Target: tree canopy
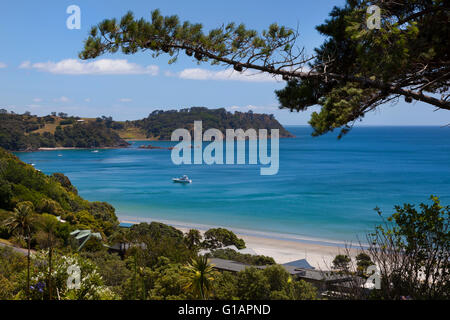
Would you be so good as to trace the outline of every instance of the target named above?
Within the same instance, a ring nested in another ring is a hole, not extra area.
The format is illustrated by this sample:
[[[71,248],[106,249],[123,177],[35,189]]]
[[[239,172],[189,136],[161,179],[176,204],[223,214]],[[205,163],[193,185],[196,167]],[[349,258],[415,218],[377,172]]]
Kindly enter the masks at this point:
[[[450,63],[447,42],[449,29],[448,18],[448,6],[444,0],[381,1],[349,0],[343,8],[335,7],[330,13],[330,18],[316,28],[327,39],[311,56],[295,44],[300,34],[296,30],[275,24],[270,25],[268,29],[261,32],[246,28],[244,24],[230,23],[204,33],[202,24],[182,21],[176,15],[163,17],[158,10],[152,12],[150,21],[135,18],[130,11],[119,20],[107,19],[92,28],[79,55],[80,59],[92,59],[107,53],[114,53],[120,50],[125,54],[132,54],[142,51],[151,51],[153,57],[166,53],[171,57],[169,63],[175,62],[181,52],[195,58],[199,63],[206,62],[231,66],[238,72],[251,69],[282,77],[288,83],[285,88],[276,92],[281,107],[302,112],[318,104],[321,111],[313,113],[310,122],[314,130],[314,135],[320,135],[338,128],[345,134],[356,120],[361,120],[366,113],[385,103],[398,101],[402,96],[407,103],[416,100],[444,109],[450,110],[448,89],[449,85]],[[368,17],[367,9],[371,5],[377,5],[381,10],[380,29],[369,29],[366,22]]]
[[[279,137],[293,137],[293,135],[289,132],[275,119],[273,115],[261,114],[250,112],[245,113],[236,111],[235,113],[227,112],[224,108],[214,109],[210,109],[203,107],[192,107],[179,110],[154,110],[148,117],[141,120],[127,121],[124,126],[125,130],[136,128],[141,130],[149,137],[157,138],[161,140],[170,140],[172,132],[180,127],[189,130],[193,136],[194,121],[202,120],[202,125],[203,131],[212,128],[218,129],[225,135],[226,129],[233,128],[246,130],[251,128],[256,130],[261,129],[279,129]]]

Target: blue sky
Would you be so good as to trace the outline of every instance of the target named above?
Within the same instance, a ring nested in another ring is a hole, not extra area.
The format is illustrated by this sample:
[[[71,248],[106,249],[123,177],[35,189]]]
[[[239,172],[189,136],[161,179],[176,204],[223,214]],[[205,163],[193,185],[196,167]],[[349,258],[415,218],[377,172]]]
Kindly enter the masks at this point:
[[[103,56],[88,63],[77,61],[77,55],[91,27],[105,18],[120,17],[129,10],[133,11],[136,17],[149,17],[151,10],[159,8],[164,15],[178,14],[182,20],[204,23],[205,30],[233,21],[245,23],[247,27],[262,30],[274,22],[294,28],[298,25],[300,34],[299,45],[304,46],[308,54],[324,40],[313,27],[323,22],[334,5],[342,5],[345,1],[317,0],[276,1],[250,0],[207,1],[201,0],[191,1],[95,0],[52,0],[31,1],[19,0],[5,0],[0,3],[0,35],[2,46],[0,53],[0,107],[20,113],[27,111],[40,115],[48,114],[52,111],[65,112],[74,115],[95,117],[101,115],[113,116],[117,120],[136,119],[143,118],[156,109],[176,109],[194,106],[203,106],[211,108],[223,107],[231,111],[235,110],[273,113],[281,123],[289,125],[307,124],[309,113],[291,113],[286,110],[279,110],[274,90],[282,88],[285,84],[263,76],[251,77],[238,77],[230,74],[221,67],[213,67],[207,64],[198,65],[190,58],[182,56],[176,64],[167,65],[168,57],[163,55],[154,60],[148,53],[128,56],[120,54]],[[420,103],[407,104],[402,101],[395,106],[385,105],[364,119],[363,125],[444,125],[450,122],[450,114],[445,111],[434,111],[433,107]],[[78,5],[81,10],[81,30],[69,30],[66,26],[67,15],[66,10],[69,5]]]

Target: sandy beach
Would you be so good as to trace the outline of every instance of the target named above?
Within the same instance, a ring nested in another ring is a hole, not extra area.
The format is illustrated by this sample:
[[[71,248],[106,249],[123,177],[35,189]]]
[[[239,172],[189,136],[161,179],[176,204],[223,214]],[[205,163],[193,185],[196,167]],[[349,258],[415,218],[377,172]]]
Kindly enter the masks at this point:
[[[359,246],[355,244],[347,249],[342,246],[325,245],[299,241],[279,239],[243,234],[235,232],[237,236],[245,241],[247,248],[251,249],[259,255],[271,256],[277,263],[281,264],[301,259],[306,259],[314,268],[322,270],[330,270],[334,257],[339,254],[346,254],[347,250],[353,258],[357,255]],[[180,227],[179,225],[166,223],[175,227],[185,233],[194,228],[203,233],[207,230],[203,226],[195,227]],[[130,220],[121,220],[122,223],[135,223],[138,221]]]
[[[90,148],[72,147],[51,147],[53,148],[41,147],[36,150],[38,151],[54,151],[73,150],[94,150],[111,149],[115,149],[126,148],[126,146],[116,146],[112,147],[94,147]]]

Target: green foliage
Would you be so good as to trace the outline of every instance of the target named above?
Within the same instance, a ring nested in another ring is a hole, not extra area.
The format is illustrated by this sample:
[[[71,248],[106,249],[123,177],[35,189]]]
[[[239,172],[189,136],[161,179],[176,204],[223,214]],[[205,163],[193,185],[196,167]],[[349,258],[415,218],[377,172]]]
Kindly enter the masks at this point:
[[[63,209],[62,209],[60,204],[52,199],[44,198],[44,200],[43,198],[38,206],[38,211],[44,213],[48,213],[57,216],[61,215],[63,213]]]
[[[190,229],[184,236],[184,240],[186,245],[188,249],[194,252],[197,252],[201,245],[202,237],[201,233],[198,230],[194,229]]]
[[[51,176],[55,179],[69,192],[71,192],[75,194],[79,194],[78,193],[77,189],[73,186],[68,177],[61,173],[53,173]]]
[[[367,268],[372,265],[374,265],[370,257],[367,253],[361,252],[355,257],[357,262],[357,270],[359,275],[365,276],[366,274]]]
[[[237,283],[236,294],[237,298],[245,300],[267,300],[271,299],[280,300],[312,300],[317,298],[317,289],[312,285],[302,280],[298,281],[292,279],[289,273],[280,265],[273,265],[263,269],[251,268],[247,268],[237,274]],[[227,291],[231,293],[234,291]]]
[[[210,257],[231,260],[239,262],[250,265],[259,266],[267,265],[271,265],[275,264],[274,258],[270,257],[261,255],[257,255],[245,254],[241,253],[229,248],[224,249],[217,249],[212,251],[209,255]]]
[[[212,283],[214,280],[215,272],[212,266],[208,261],[208,257],[204,256],[198,256],[193,258],[189,264],[184,267],[183,277],[185,282],[184,289],[192,293],[194,297],[204,300],[209,298],[212,287]]]
[[[349,269],[349,265],[351,261],[351,259],[349,256],[340,254],[338,256],[337,254],[332,262],[332,268],[337,270],[341,270],[344,271]]]
[[[129,144],[121,139],[117,133],[103,123],[95,122],[90,122],[86,123],[77,123],[71,126],[68,126],[61,129],[57,127],[54,134],[56,145],[66,147],[88,148],[105,147],[121,147],[126,146]]]
[[[171,226],[158,222],[151,222],[150,224],[146,223],[141,223],[132,225],[130,229],[130,236],[135,237],[146,236],[158,240],[162,238],[172,238],[180,241],[183,240],[183,233],[179,230]]]
[[[51,148],[56,147],[76,147],[81,148],[104,147],[120,147],[128,145],[115,131],[102,122],[98,123],[97,122],[77,123],[74,117],[69,120],[62,120],[56,128],[55,133],[47,132],[40,133],[35,131],[42,128],[48,122],[47,117],[40,117],[29,115],[22,115],[10,113],[0,113],[0,147],[14,151],[35,150],[41,147]]]
[[[255,268],[247,268],[242,271],[238,273],[237,288],[237,294],[240,299],[247,300],[260,300],[269,299],[270,295],[270,286],[267,278],[264,274],[263,271]]]
[[[5,218],[4,225],[10,229],[11,233],[17,232],[19,236],[24,237],[30,237],[31,233],[33,221],[33,213],[34,207],[32,203],[28,201],[24,201],[17,204],[17,206],[14,210],[12,215],[6,219]]]
[[[183,265],[179,264],[170,264],[168,258],[160,258],[150,274],[151,281],[152,285],[149,291],[149,299],[162,300],[176,300],[191,299],[194,297],[189,292],[184,289],[186,282],[182,275],[183,273]]]
[[[0,300],[12,300],[20,292],[20,288],[19,281],[21,272],[26,269],[26,258],[22,254],[14,252],[12,248],[0,246]]]
[[[110,254],[104,250],[100,250],[93,252],[81,252],[80,255],[94,263],[98,267],[98,271],[103,280],[105,286],[109,288],[116,294],[121,297],[125,295],[124,286],[128,279],[131,279],[133,273],[127,267],[125,261],[120,258],[117,254]]]
[[[103,251],[106,251],[106,249],[104,245],[102,240],[95,237],[91,237],[83,246],[82,250],[87,252],[91,252],[95,253]]]
[[[69,255],[62,255],[56,254],[53,258],[52,284],[62,300],[98,300],[107,299],[109,300],[117,298],[111,290],[106,287],[96,265],[89,260],[75,254]],[[48,298],[49,293],[47,284],[46,286],[48,267],[47,263],[49,251],[41,251],[32,256],[33,269],[32,280],[32,298],[38,300]],[[80,285],[80,289],[71,289],[67,287],[67,280],[69,276],[68,272],[68,268],[73,265],[77,266],[81,269]]]
[[[239,249],[245,249],[245,244],[244,240],[240,239],[231,231],[224,228],[212,228],[205,232],[204,237],[204,241],[203,245],[207,248],[214,249],[220,248],[226,246],[234,245]]]
[[[77,195],[76,190],[67,178],[61,174],[57,174],[52,176],[48,176],[36,170],[30,165],[25,164],[13,155],[0,148],[0,181],[4,181],[9,187],[11,191],[8,197],[0,201],[0,209],[11,211],[19,203],[25,201],[29,201],[38,214],[48,213],[54,215],[59,215],[75,228],[86,229],[101,232],[107,236],[111,234],[115,231],[119,224],[113,207],[107,203],[99,202],[88,202]],[[66,244],[67,240],[65,236],[63,240]],[[63,185],[59,182],[62,181]]]
[[[137,128],[141,129],[146,133],[147,137],[157,138],[161,140],[170,140],[172,132],[176,129],[183,128],[190,130],[192,137],[194,121],[202,120],[203,131],[212,128],[219,129],[224,135],[226,129],[235,128],[239,128],[245,130],[252,128],[256,130],[261,129],[279,129],[280,137],[293,137],[272,115],[258,114],[251,112],[247,113],[235,112],[236,113],[227,112],[224,108],[218,109],[210,109],[202,107],[193,107],[189,109],[173,110],[164,111],[162,110],[155,110],[145,119],[128,122],[125,124],[125,128]]]
[[[7,181],[1,178],[0,183],[0,207],[4,208],[8,208],[10,204],[14,194],[13,195],[12,185]]]
[[[449,52],[446,45],[449,31],[447,2],[442,0],[431,1],[425,0],[402,1],[366,0],[347,0],[342,8],[335,7],[329,14],[330,18],[316,28],[324,38],[324,42],[315,51],[315,56],[307,57],[301,49],[296,50],[298,33],[291,29],[274,24],[262,32],[248,29],[242,24],[231,23],[205,32],[201,24],[193,24],[187,21],[181,22],[178,16],[162,16],[158,10],[153,10],[150,20],[136,19],[130,11],[121,20],[107,19],[93,27],[79,55],[80,59],[92,59],[104,54],[121,51],[126,54],[134,54],[141,51],[151,51],[153,58],[165,53],[171,57],[169,63],[175,62],[181,52],[194,57],[198,63],[209,61],[213,64],[222,64],[233,67],[238,73],[250,69],[281,76],[288,82],[285,88],[276,92],[282,108],[299,111],[307,110],[318,104],[322,110],[313,113],[310,122],[314,129],[314,135],[319,135],[341,128],[341,136],[349,131],[355,121],[360,120],[369,112],[390,101],[396,101],[403,95],[407,103],[415,99],[450,111],[448,98],[449,78]],[[381,8],[381,29],[369,30],[367,24],[367,8],[374,4]],[[166,137],[167,133],[164,128],[154,129],[155,136]]]
[[[314,300],[318,299],[318,294],[317,290],[314,286],[307,282],[303,280],[299,280],[297,281],[293,281],[292,284],[292,296],[294,300]]]
[[[0,113],[0,147],[2,147],[11,150],[24,150],[35,149],[39,147],[43,141],[41,140],[40,135],[28,134],[33,131],[39,129],[39,119],[26,115],[20,115],[4,113]],[[51,146],[52,141],[45,141]]]
[[[6,224],[7,219],[10,217],[11,213],[11,212],[1,209],[0,210],[0,238],[5,239],[6,239],[10,238],[12,234],[10,229]]]
[[[421,203],[418,211],[414,205],[408,204],[401,206],[395,206],[396,212],[385,221],[384,225],[377,226],[375,232],[368,237],[370,245],[369,254],[374,263],[380,267],[381,279],[381,289],[378,294],[385,299],[399,299],[403,296],[408,296],[414,299],[449,299],[450,288],[450,206],[442,206],[438,197],[430,196],[431,204]],[[377,208],[377,212],[381,215],[381,211]]]
[[[141,267],[154,267],[162,257],[173,263],[186,264],[194,255],[196,250],[188,248],[184,239],[183,232],[173,227],[157,222],[153,222],[149,224],[147,223],[134,224],[130,229],[122,229],[114,233],[110,238],[110,243],[125,243],[132,247],[126,252],[126,256],[133,259],[137,256]]]
[[[213,283],[213,298],[219,300],[233,300],[237,299],[237,287],[238,279],[236,275],[226,271],[224,271],[217,274]]]
[[[203,120],[203,131],[212,128],[220,129],[225,135],[225,129],[238,128],[246,130],[250,128],[257,129],[279,129],[280,137],[293,137],[272,115],[258,114],[252,112],[244,113],[239,112],[231,113],[223,109],[209,109],[202,107],[194,107],[189,109],[161,111],[157,110],[151,113],[148,117],[141,120],[129,121],[122,123],[113,121],[112,118],[102,117],[95,121],[88,121],[80,124],[74,120],[64,125],[62,120],[53,133],[49,132],[35,132],[39,127],[32,130],[28,125],[35,122],[45,122],[45,118],[39,117],[5,113],[0,115],[0,147],[13,151],[36,150],[41,147],[53,148],[60,147],[92,148],[109,147],[124,147],[129,144],[120,138],[119,134],[127,134],[128,130],[142,132],[149,138],[156,138],[162,140],[170,140],[172,132],[176,129],[183,128],[190,130],[192,134],[194,120]],[[72,186],[66,177],[58,172],[52,175],[70,192],[77,193],[76,189]],[[10,188],[7,184],[2,184],[0,191],[0,202],[5,198],[9,198]]]
[[[271,61],[275,48],[280,48],[285,54],[289,54],[290,50],[289,41],[296,36],[293,30],[274,24],[260,34],[254,30],[246,29],[244,25],[231,23],[212,30],[208,33],[204,33],[201,24],[192,24],[187,21],[180,22],[178,16],[162,16],[158,9],[151,12],[151,21],[139,20],[134,18],[133,13],[129,12],[119,21],[115,19],[105,20],[92,28],[89,37],[85,42],[84,49],[78,56],[82,59],[91,59],[108,52],[115,53],[120,49],[124,54],[133,54],[141,50],[152,50],[154,58],[164,52],[172,57],[169,63],[176,61],[178,55],[183,49],[188,56],[192,56],[199,61],[208,61],[208,53],[212,53],[220,57],[232,57],[237,53],[242,60],[256,54]],[[217,61],[212,60],[211,64],[217,64]]]
[[[429,1],[421,0],[396,2],[392,1],[359,1],[349,0],[343,8],[333,8],[328,19],[316,29],[327,38],[322,45],[316,49],[316,59],[310,64],[310,68],[322,75],[312,82],[309,78],[290,82],[285,89],[276,92],[282,107],[294,110],[305,110],[314,105],[320,104],[321,110],[312,114],[310,123],[315,130],[314,134],[319,135],[342,127],[341,135],[347,133],[354,121],[362,119],[366,113],[389,101],[396,100],[399,95],[404,95],[407,102],[417,99],[448,109],[448,103],[431,98],[424,100],[423,92],[434,94],[445,93],[448,89],[448,62],[448,51],[445,45],[449,30],[443,1]],[[375,4],[381,8],[381,28],[377,30],[368,30],[366,23],[368,6]],[[413,96],[398,88],[410,89],[412,85],[421,89]]]

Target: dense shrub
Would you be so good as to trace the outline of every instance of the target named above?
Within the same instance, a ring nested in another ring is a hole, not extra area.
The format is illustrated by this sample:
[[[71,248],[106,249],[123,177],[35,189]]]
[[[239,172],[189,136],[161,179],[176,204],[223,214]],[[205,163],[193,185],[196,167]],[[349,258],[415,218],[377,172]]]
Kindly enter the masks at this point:
[[[261,266],[264,265],[271,265],[275,264],[275,260],[271,257],[260,255],[243,254],[227,247],[226,249],[218,249],[213,251],[208,255],[211,257],[235,261],[251,265]]]

